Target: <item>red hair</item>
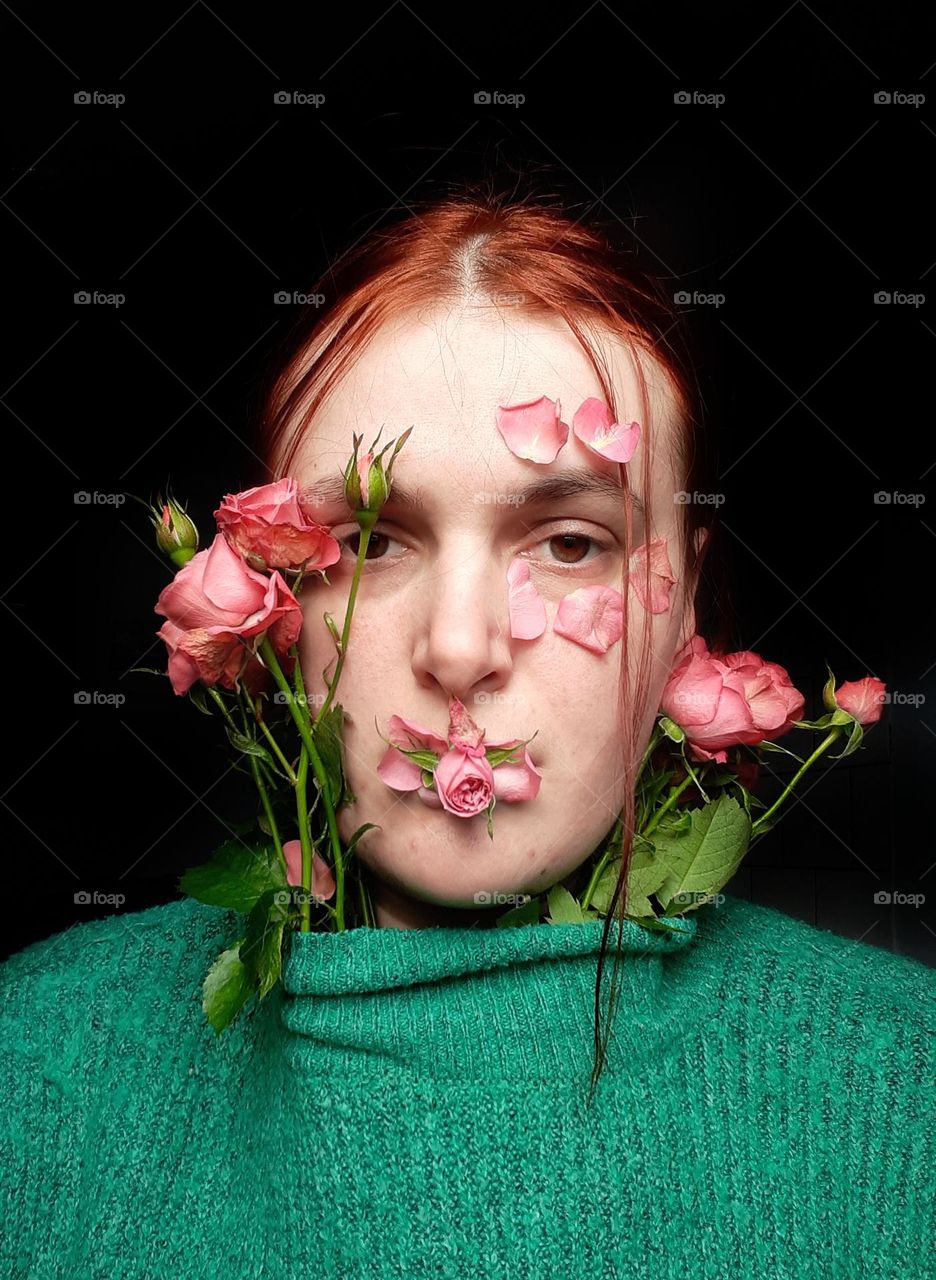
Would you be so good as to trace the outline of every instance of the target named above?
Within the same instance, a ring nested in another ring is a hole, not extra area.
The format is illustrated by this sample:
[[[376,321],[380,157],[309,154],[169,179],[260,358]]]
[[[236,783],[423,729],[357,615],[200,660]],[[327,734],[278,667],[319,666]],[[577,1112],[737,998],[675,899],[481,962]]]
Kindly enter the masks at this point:
[[[688,334],[661,282],[641,272],[600,223],[572,219],[561,207],[536,198],[506,199],[471,188],[435,201],[354,246],[324,272],[310,291],[335,300],[324,314],[311,307],[300,313],[268,375],[259,409],[257,452],[276,477],[286,474],[319,406],[384,322],[421,306],[472,299],[541,316],[560,315],[584,349],[617,421],[615,394],[605,357],[592,343],[592,332],[605,330],[623,341],[633,354],[642,400],[641,490],[647,520],[646,541],[651,540],[650,453],[654,430],[641,353],[651,356],[667,375],[679,416],[672,445],[674,470],[686,493],[712,493],[712,443],[702,431],[702,406]],[[651,615],[643,611],[645,633],[635,680],[631,688],[628,655],[627,583],[621,582],[626,611],[621,660],[621,714],[625,804],[620,816],[623,837],[621,873],[605,920],[596,982],[594,1090],[608,1045],[600,1030],[600,987],[609,929],[615,912],[622,927],[627,877],[634,837],[635,783],[640,764],[636,736],[648,712]],[[729,607],[723,556],[711,552],[719,543],[716,503],[687,501],[677,507],[688,604],[696,609],[696,628],[713,650],[733,648],[734,621]],[[632,507],[627,469],[619,464],[627,516],[627,560],[631,551]],[[619,927],[608,1022],[613,1020],[621,935]]]

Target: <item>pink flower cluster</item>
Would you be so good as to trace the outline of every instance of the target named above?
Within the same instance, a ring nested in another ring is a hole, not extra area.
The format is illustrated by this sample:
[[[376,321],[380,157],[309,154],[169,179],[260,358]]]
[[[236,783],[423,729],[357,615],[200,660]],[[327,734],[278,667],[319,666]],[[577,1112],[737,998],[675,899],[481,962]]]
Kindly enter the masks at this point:
[[[683,729],[694,760],[726,763],[726,748],[742,744],[753,746],[786,734],[804,714],[805,698],[793,685],[785,668],[748,650],[714,655],[702,637],[696,634],[677,655],[661,697],[661,711]],[[875,677],[868,676],[859,681],[844,682],[835,693],[836,703],[864,726],[880,719],[885,684]]]
[[[378,765],[378,775],[392,789],[404,792],[417,791],[421,800],[429,807],[440,807],[458,817],[473,817],[486,811],[492,798],[510,803],[532,800],[538,793],[542,775],[532,760],[522,738],[485,743],[485,730],[479,729],[460,700],[452,695],[449,701],[450,722],[447,739],[399,715],[390,717],[388,729],[390,745]],[[488,758],[488,752],[517,748],[510,758],[492,766]],[[407,753],[430,753],[429,765],[416,760]],[[424,785],[423,772],[431,772],[433,787]]]
[[[288,673],[293,666],[288,651],[298,638],[304,618],[299,603],[282,574],[320,570],[338,561],[341,548],[326,528],[313,520],[302,505],[294,478],[287,478],[225,497],[215,514],[218,531],[210,547],[195,554],[161,592],[154,610],[167,618],[157,633],[166,644],[169,656],[168,672],[175,694],[185,695],[196,681],[233,689],[240,679],[255,692],[268,675],[255,650],[266,634]]]

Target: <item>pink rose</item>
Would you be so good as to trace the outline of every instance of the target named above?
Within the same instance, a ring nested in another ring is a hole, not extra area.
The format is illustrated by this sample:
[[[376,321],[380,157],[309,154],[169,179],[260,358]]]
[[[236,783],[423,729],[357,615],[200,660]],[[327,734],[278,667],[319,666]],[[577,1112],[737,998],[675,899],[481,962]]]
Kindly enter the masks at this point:
[[[849,713],[863,726],[878,722],[882,715],[886,684],[876,677],[867,676],[857,681],[846,681],[834,691],[834,698],[837,706]]]
[[[235,550],[256,570],[279,569],[299,570],[305,561],[306,572],[322,569],[337,562],[340,557],[340,547],[327,528],[310,519],[299,499],[296,479],[288,477],[272,483],[248,489],[239,493],[225,496],[220,507],[214,513],[218,527]]]
[[[697,760],[714,760],[724,764],[727,758],[725,748],[739,744],[755,745],[765,740],[785,734],[802,715],[805,704],[804,696],[793,686],[785,669],[747,650],[724,655],[711,654],[702,636],[695,635],[677,656],[674,668],[663,690],[660,709],[684,730],[693,756]]]
[[[268,632],[275,651],[290,669],[293,661],[287,650],[298,638],[303,618],[300,605],[277,570],[267,576],[250,568],[219,532],[209,548],[196,554],[161,592],[154,610],[168,619],[156,633],[166,643],[169,655],[168,672],[176,695],[186,694],[196,680],[233,689],[238,677],[258,661],[247,641]]]
[[[397,791],[417,791],[422,802],[429,807],[443,807],[458,816],[469,817],[486,809],[492,789],[495,797],[507,803],[520,802],[536,798],[542,775],[530,756],[522,738],[487,743],[484,730],[479,729],[462,702],[453,695],[449,701],[450,722],[447,739],[401,716],[390,717],[388,733],[389,746],[378,766],[377,773],[387,785]],[[523,747],[517,762],[505,761],[493,767],[487,759],[487,751]],[[405,755],[403,751],[421,751],[431,753],[433,762],[423,765]],[[435,788],[423,786],[423,771],[433,774]],[[486,788],[487,799],[480,803]]]
[[[313,895],[323,900],[331,898],[336,891],[336,883],[331,869],[318,852],[313,851],[312,881],[311,891]],[[288,884],[301,887],[302,879],[301,840],[295,839],[282,844],[287,864]]]
[[[441,757],[434,771],[436,788],[443,807],[449,812],[459,817],[471,817],[486,810],[494,793],[494,773],[484,754],[474,755],[458,748],[454,748]]]

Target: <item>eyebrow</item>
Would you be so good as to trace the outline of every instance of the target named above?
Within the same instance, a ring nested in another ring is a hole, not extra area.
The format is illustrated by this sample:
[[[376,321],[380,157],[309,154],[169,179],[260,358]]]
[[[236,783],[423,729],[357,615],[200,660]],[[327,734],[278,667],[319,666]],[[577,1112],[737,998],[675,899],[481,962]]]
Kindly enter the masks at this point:
[[[541,506],[567,498],[582,495],[594,495],[615,500],[623,505],[624,487],[612,477],[584,467],[576,467],[535,481],[511,494],[502,496],[505,502],[527,506]],[[322,479],[299,489],[306,500],[314,504],[334,502],[346,505],[343,474]],[[386,505],[410,512],[422,512],[426,506],[420,489],[412,490],[394,480]],[[637,494],[630,490],[631,501],[636,512],[644,515],[644,504]]]

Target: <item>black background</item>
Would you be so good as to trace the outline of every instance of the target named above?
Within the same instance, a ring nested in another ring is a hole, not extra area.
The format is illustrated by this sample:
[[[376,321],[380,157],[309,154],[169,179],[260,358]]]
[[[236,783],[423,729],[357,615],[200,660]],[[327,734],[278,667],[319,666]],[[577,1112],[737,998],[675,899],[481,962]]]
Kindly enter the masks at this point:
[[[152,604],[169,575],[139,503],[75,502],[75,492],[152,496],[170,481],[205,533],[220,494],[254,483],[248,431],[264,364],[295,312],[273,295],[307,289],[325,265],[371,228],[403,215],[411,201],[482,176],[556,192],[577,216],[593,205],[673,288],[725,299],[689,307],[718,461],[742,644],[787,667],[815,716],[827,661],[840,681],[876,674],[897,697],[856,755],[810,772],[778,828],[753,850],[728,888],[827,928],[933,962],[936,888],[924,905],[876,901],[876,894],[926,895],[936,879],[932,816],[936,650],[928,614],[936,533],[932,384],[936,339],[932,180],[936,162],[936,31],[923,6],[836,5],[582,6],[327,6],[213,7],[179,6],[1,9],[5,138],[0,228],[7,323],[3,347],[4,547],[0,613],[6,646],[3,785],[5,952],[114,908],[74,902],[78,891],[124,894],[121,915],[173,898],[179,872],[206,857],[251,806],[250,781],[234,770],[219,727],[173,696],[167,681],[129,668],[166,665]],[[474,101],[480,90],[526,95],[521,106]],[[75,702],[79,691],[123,695],[122,706]],[[125,295],[123,305],[75,303],[80,292]],[[724,94],[723,104],[674,102],[678,93]],[[124,94],[123,105],[74,101],[80,93]],[[878,292],[925,296],[922,304],[874,302]],[[322,106],[274,101],[296,92],[325,95]],[[784,743],[800,752],[812,738],[794,733]]]

